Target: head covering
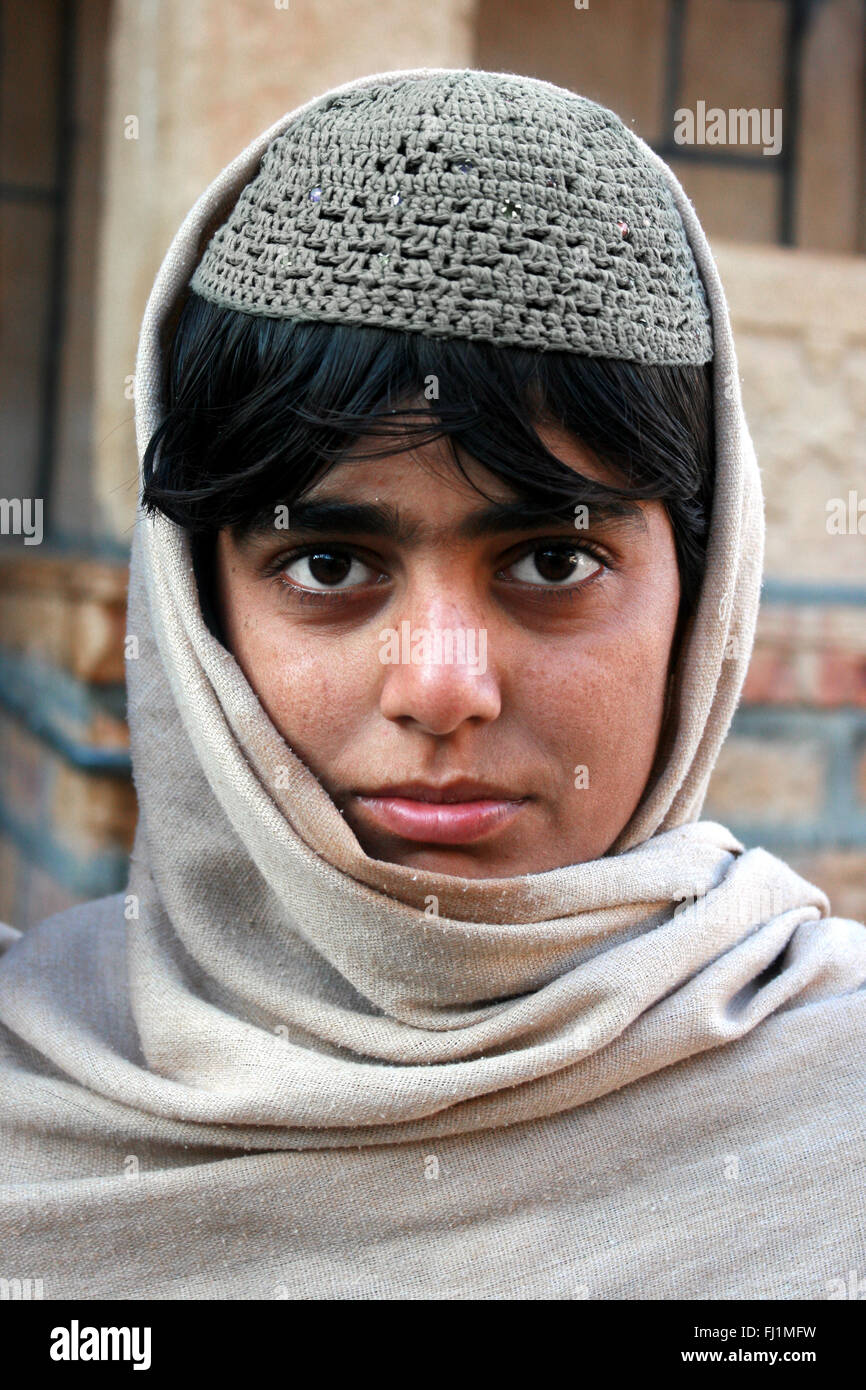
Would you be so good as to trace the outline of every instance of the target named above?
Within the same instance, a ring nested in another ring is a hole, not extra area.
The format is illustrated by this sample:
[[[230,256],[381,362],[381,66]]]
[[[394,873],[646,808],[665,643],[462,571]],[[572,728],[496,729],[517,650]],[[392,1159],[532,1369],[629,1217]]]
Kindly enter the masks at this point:
[[[435,73],[343,90],[312,104],[267,146],[258,172],[216,232],[190,280],[194,291],[219,306],[272,316],[393,328],[539,350],[550,349],[654,364],[704,364],[713,356],[707,300],[671,189],[657,164],[611,111],[574,94],[518,77],[471,71]]]
[[[514,341],[572,348],[635,360],[706,360],[706,308],[712,326],[717,474],[706,575],[677,673],[675,735],[664,767],[607,857],[510,879],[463,879],[369,859],[322,786],[285,744],[234,659],[202,621],[187,534],[163,516],[139,520],[133,545],[128,630],[139,642],[129,666],[130,726],[140,813],[128,892],[43,922],[7,950],[0,976],[5,1088],[0,1121],[9,1197],[6,1248],[22,1270],[44,1270],[47,1297],[824,1297],[824,1282],[857,1263],[852,1243],[863,1208],[863,1150],[855,1101],[860,1060],[842,1040],[864,1037],[866,929],[830,916],[826,896],[762,849],[745,850],[723,827],[696,818],[742,686],[758,605],[762,542],[761,495],[722,287],[694,210],[669,169],[610,113],[549,84],[511,75],[424,70],[382,74],[351,83],[284,116],[225,168],[187,215],[159,270],[143,321],[136,370],[136,423],[140,456],[162,415],[163,355],[178,300],[188,285],[249,310],[330,318],[334,302],[418,332],[485,336],[491,323],[471,306],[473,291],[492,284]],[[591,249],[572,293],[546,246]],[[765,1202],[772,1227],[756,1257],[748,1216]],[[299,275],[276,275],[277,246],[303,257]],[[540,249],[542,296],[532,302],[533,231]],[[724,1177],[724,1158],[743,1164],[749,1186]],[[374,285],[379,243],[394,259]],[[425,115],[437,118],[436,136],[420,142]]]

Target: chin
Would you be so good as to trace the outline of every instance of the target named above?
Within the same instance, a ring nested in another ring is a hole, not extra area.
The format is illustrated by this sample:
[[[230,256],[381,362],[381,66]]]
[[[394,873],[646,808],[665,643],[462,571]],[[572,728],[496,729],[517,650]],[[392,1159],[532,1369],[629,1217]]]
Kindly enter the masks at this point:
[[[459,847],[433,847],[415,846],[401,854],[388,852],[377,854],[377,858],[425,873],[472,879],[487,879],[512,877],[534,871],[520,862],[508,861],[504,856],[483,858],[478,853]]]
[[[525,845],[518,845],[510,852],[488,848],[486,852],[481,846],[440,846],[408,845],[398,848],[361,844],[371,857],[425,873],[472,879],[492,879],[516,877],[543,872],[581,861],[564,850],[562,857],[551,855],[549,845],[535,854]]]

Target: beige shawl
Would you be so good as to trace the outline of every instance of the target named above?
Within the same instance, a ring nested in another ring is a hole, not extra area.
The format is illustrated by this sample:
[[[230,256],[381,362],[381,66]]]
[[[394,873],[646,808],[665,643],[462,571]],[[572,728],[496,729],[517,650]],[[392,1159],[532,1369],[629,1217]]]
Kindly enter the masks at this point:
[[[695,819],[742,686],[759,598],[763,527],[759,474],[744,417],[726,303],[711,254],[690,202],[663,164],[708,292],[714,326],[718,481],[705,586],[678,672],[676,737],[665,769],[608,857],[514,880],[462,880],[370,860],[326,794],[273,727],[235,661],[201,620],[187,536],[167,520],[139,521],[134,539],[128,631],[139,643],[129,667],[130,717],[140,816],[128,892],[50,918],[11,943],[0,966],[0,1278],[42,1279],[45,1298],[828,1298],[853,1268],[865,1273],[863,1086],[866,1027],[866,929],[830,916],[827,898],[762,849],[745,850],[723,827]],[[161,266],[144,317],[135,376],[139,453],[160,417],[161,331],[206,242],[293,111],[252,142],[206,190],[184,221]]]

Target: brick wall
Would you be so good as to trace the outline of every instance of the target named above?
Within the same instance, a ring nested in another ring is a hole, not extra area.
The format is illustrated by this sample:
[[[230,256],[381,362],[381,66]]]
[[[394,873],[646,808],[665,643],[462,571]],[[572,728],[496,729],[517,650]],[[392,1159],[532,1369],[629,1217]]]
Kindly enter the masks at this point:
[[[816,587],[811,603],[779,601],[779,589],[771,585],[760,615],[755,650],[741,703],[711,782],[704,815],[725,823],[749,845],[762,844],[829,893],[835,913],[866,921],[866,623],[862,605],[827,601]]]
[[[746,412],[760,465],[766,502],[767,537],[765,586],[755,648],[741,705],[712,782],[705,813],[724,821],[749,844],[764,844],[829,893],[835,912],[866,921],[866,518],[855,515],[866,490],[866,259],[716,242],[713,247],[730,305]],[[832,518],[840,499],[846,503],[844,527]],[[854,515],[846,504],[854,493]]]
[[[126,566],[72,556],[41,556],[0,559],[0,919],[24,927],[75,902],[119,891],[124,885],[137,812],[130,773],[123,679],[123,635],[125,628]]]

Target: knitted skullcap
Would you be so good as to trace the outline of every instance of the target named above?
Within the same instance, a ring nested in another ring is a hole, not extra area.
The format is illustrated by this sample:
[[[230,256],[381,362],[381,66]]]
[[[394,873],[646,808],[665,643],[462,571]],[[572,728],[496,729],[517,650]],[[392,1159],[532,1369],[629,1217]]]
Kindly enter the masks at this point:
[[[427,73],[327,96],[297,117],[271,142],[227,220],[214,234],[189,284],[199,295],[219,306],[272,317],[389,327],[431,336],[479,340],[505,346],[559,350],[651,364],[702,364],[712,359],[711,313],[673,194],[643,145],[612,111],[570,92],[530,77],[465,70]]]

